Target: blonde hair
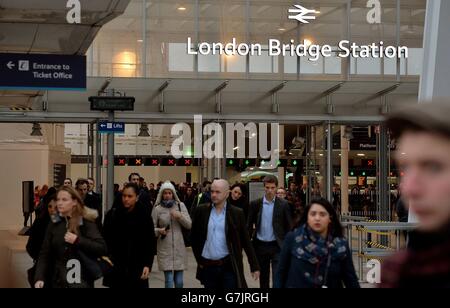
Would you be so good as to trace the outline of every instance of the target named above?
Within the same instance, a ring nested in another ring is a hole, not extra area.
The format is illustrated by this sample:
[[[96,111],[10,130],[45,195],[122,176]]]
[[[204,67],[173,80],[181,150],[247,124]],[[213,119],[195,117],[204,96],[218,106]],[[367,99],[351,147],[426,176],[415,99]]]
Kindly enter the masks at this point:
[[[68,226],[68,231],[75,234],[79,235],[79,229],[80,223],[84,213],[84,208],[85,206],[81,197],[77,191],[73,188],[69,186],[63,186],[58,190],[57,195],[61,192],[64,191],[70,194],[71,198],[76,201],[76,204],[72,211],[72,213]]]

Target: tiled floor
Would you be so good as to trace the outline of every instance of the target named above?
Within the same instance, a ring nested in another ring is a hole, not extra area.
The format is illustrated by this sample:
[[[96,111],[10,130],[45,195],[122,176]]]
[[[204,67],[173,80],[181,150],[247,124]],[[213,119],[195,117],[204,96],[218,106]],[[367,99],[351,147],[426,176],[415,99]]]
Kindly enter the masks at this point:
[[[26,275],[26,270],[32,266],[32,261],[26,252],[25,248],[27,237],[18,236],[13,232],[6,232],[0,231],[0,239],[10,247],[11,259],[10,265],[8,267],[11,273],[9,287],[24,288],[29,287]],[[202,287],[199,282],[195,279],[196,269],[196,262],[190,248],[188,248],[188,262],[187,260],[188,268],[184,273],[184,288],[200,288]],[[164,288],[164,274],[158,270],[156,258],[153,267],[153,271],[150,276],[150,288]],[[247,282],[250,288],[259,288],[259,282],[252,279],[246,257],[244,257],[244,269]],[[102,287],[102,282],[100,280],[96,282],[96,287]],[[374,287],[364,283],[363,287]],[[357,266],[357,259],[354,259],[355,267]]]

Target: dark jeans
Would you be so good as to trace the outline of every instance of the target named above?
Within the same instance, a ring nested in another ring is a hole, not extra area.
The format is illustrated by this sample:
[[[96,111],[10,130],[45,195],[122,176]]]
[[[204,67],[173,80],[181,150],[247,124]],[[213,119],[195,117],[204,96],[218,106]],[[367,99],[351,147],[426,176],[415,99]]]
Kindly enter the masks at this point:
[[[273,283],[277,269],[278,264],[279,260],[280,249],[276,241],[270,242],[263,242],[257,239],[255,239],[253,243],[257,259],[260,266],[260,287],[266,289],[270,288],[270,265],[272,265],[272,283]]]
[[[237,288],[237,277],[233,270],[231,262],[228,262],[222,265],[205,266],[202,271],[202,283],[206,289],[233,289]]]

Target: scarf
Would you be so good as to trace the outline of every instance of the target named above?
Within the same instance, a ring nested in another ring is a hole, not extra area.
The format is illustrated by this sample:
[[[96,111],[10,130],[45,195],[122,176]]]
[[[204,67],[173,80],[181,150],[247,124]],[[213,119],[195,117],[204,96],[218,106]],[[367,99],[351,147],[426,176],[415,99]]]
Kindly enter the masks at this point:
[[[299,227],[296,231],[296,235],[292,253],[296,257],[312,264],[316,264],[326,259],[330,252],[332,259],[343,259],[347,253],[346,239],[337,237],[333,238],[329,236],[325,239],[313,231],[305,224]]]
[[[170,208],[177,202],[174,200],[161,200],[161,203],[160,203],[162,207],[166,208]]]

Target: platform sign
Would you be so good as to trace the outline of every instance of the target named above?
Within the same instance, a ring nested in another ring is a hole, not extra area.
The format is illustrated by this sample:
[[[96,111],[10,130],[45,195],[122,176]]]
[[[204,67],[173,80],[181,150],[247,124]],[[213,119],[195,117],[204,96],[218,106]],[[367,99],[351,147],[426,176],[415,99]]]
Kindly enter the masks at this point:
[[[0,53],[0,89],[7,89],[59,90],[86,90],[86,56],[70,55],[30,54]]]

